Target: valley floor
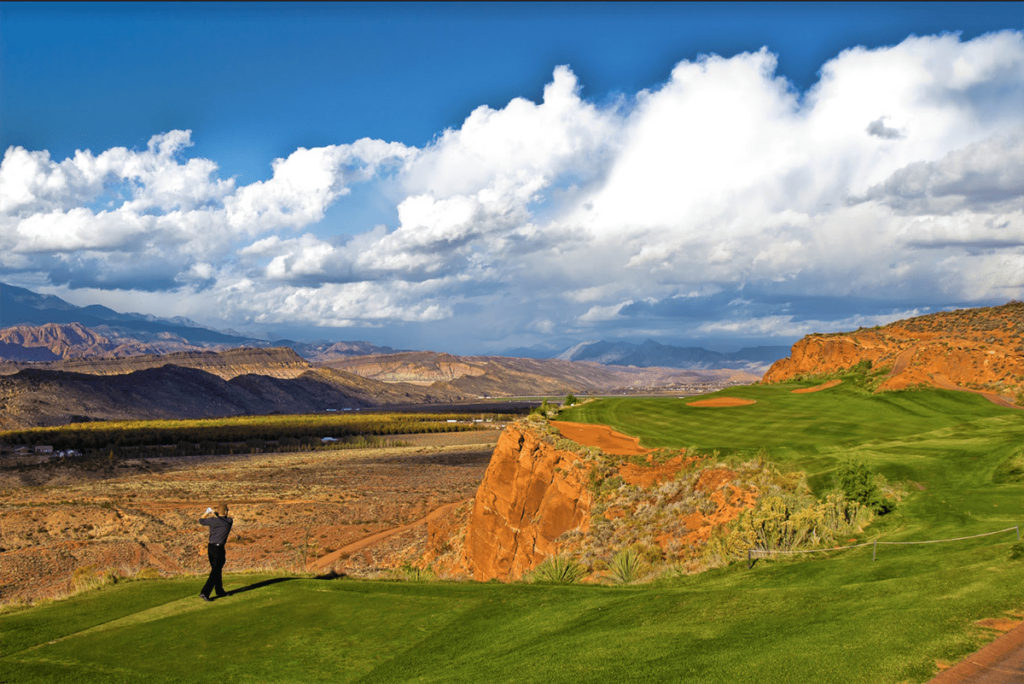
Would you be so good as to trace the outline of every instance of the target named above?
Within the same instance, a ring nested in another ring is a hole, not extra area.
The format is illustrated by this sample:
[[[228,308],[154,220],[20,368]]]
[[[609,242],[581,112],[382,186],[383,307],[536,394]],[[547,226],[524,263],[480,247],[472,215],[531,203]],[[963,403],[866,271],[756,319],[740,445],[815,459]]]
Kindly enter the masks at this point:
[[[399,563],[397,551],[416,552],[426,539],[425,525],[412,525],[438,509],[473,498],[500,431],[493,431],[395,436],[410,446],[339,451],[133,460],[104,471],[57,465],[8,466],[0,470],[0,602],[21,601],[60,596],[110,570],[129,576],[149,566],[164,576],[208,573],[206,529],[196,521],[208,505],[227,501],[235,523],[227,549],[229,570],[305,571],[308,567],[370,577]],[[379,534],[409,525],[396,534]]]

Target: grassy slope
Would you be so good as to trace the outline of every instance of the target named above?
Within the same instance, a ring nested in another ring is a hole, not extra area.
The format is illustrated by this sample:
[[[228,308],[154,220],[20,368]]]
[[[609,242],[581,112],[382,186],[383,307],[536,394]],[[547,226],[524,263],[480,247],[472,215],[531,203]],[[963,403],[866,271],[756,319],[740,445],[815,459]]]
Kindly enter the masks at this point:
[[[935,659],[957,660],[987,638],[970,622],[1023,607],[1024,562],[1006,560],[1013,533],[960,543],[880,548],[878,562],[871,562],[871,548],[819,556],[810,561],[761,562],[751,571],[736,566],[698,576],[627,588],[290,580],[264,586],[208,605],[195,598],[197,581],[167,580],[117,585],[63,602],[0,617],[0,681],[65,681],[372,682],[684,681],[689,682],[924,682],[935,670]],[[921,483],[890,518],[873,526],[862,538],[925,539],[976,533],[1024,523],[1020,484],[992,485],[994,468],[1024,442],[1024,412],[1002,409],[965,392],[909,392],[870,397],[849,383],[818,394],[792,395],[789,386],[733,388],[723,394],[757,398],[757,405],[725,409],[693,409],[677,399],[601,400],[571,412],[568,420],[605,422],[655,445],[685,445],[750,453],[763,446],[781,463],[823,477],[842,454],[856,453],[891,478]],[[233,576],[227,587],[249,585],[263,578]]]

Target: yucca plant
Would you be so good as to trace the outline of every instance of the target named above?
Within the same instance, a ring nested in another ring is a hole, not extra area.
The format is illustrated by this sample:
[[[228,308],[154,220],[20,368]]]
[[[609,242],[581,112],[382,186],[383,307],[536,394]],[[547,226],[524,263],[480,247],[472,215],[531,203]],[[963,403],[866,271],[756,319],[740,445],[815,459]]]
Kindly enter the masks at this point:
[[[406,562],[399,568],[393,572],[393,577],[401,581],[418,582],[430,582],[437,579],[431,567],[422,568],[415,566],[408,562]]]
[[[605,574],[607,578],[616,584],[631,584],[646,575],[649,569],[648,565],[640,553],[630,547],[621,551],[613,557]]]
[[[574,584],[588,574],[586,568],[566,555],[558,554],[547,558],[533,571],[533,582],[556,584]]]

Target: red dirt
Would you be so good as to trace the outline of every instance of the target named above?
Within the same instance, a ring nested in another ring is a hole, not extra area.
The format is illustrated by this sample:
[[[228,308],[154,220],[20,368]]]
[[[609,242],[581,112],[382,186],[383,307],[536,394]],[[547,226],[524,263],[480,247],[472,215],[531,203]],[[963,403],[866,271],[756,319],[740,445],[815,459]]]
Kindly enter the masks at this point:
[[[330,568],[339,560],[394,535],[404,532],[438,519],[442,517],[455,508],[466,502],[451,502],[434,510],[425,517],[411,523],[379,532],[347,545],[313,561],[307,568],[312,571],[318,572],[322,569]]]
[[[685,459],[681,453],[661,464],[653,464],[651,457],[648,457],[646,466],[629,463],[624,464],[617,469],[619,474],[627,484],[646,488],[672,480],[683,467],[697,459]],[[604,516],[608,517],[607,510]]]
[[[705,471],[700,477],[695,486],[696,490],[708,493],[713,492],[732,480],[736,474],[735,472],[726,468],[714,468]]]
[[[697,511],[683,517],[682,521],[689,531],[683,538],[686,543],[696,545],[706,543],[714,530],[738,518],[743,511],[755,506],[759,493],[754,489],[743,489],[731,483],[737,473],[727,468],[710,468],[702,473],[694,489],[707,493],[710,501],[716,504],[714,511],[707,515]]]
[[[979,394],[987,399],[991,402],[1007,408],[1024,409],[1022,406],[1012,403],[1004,397],[994,393],[960,387],[956,385],[944,375],[940,373],[936,373],[931,376],[935,385],[942,389],[964,391]]]
[[[734,407],[755,404],[756,400],[745,399],[733,397],[718,397],[714,398],[696,401],[687,403],[687,406],[698,407]]]
[[[800,394],[813,393],[831,388],[841,384],[842,380],[840,379],[833,379],[825,383],[812,387],[793,390],[792,393]]]
[[[608,454],[626,456],[647,454],[650,450],[642,448],[639,444],[639,438],[632,437],[616,431],[606,426],[558,421],[551,421],[551,425],[555,426],[563,436],[582,445],[596,447]]]

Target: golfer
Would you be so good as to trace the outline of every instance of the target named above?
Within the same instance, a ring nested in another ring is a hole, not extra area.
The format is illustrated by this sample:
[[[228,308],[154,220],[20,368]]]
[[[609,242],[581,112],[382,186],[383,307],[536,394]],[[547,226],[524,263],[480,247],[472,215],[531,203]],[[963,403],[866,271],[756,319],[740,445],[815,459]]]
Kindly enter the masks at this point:
[[[208,507],[199,520],[200,524],[210,527],[209,532],[208,556],[211,567],[210,575],[200,593],[200,597],[205,601],[212,601],[211,591],[215,591],[218,598],[227,596],[222,584],[222,570],[226,561],[225,545],[234,520],[228,516],[228,506],[222,502],[215,509]]]

